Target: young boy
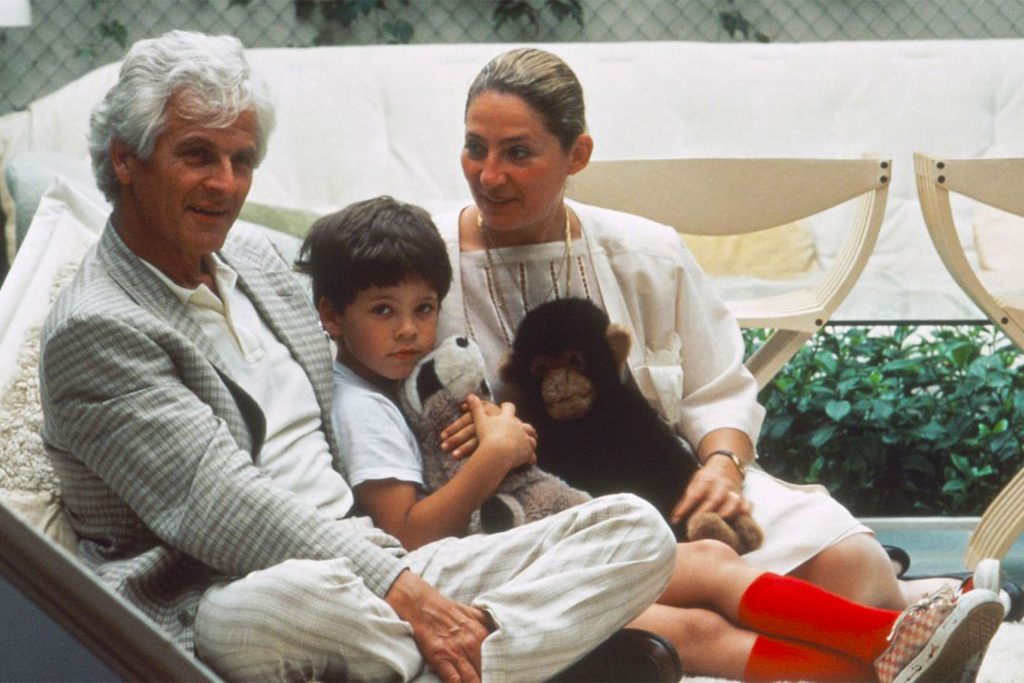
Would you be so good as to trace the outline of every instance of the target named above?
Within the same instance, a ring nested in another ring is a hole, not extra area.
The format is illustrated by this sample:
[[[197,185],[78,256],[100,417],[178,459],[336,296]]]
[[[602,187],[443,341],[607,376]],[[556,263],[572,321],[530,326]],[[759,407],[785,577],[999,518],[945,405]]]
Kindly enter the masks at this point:
[[[422,457],[415,437],[396,404],[397,389],[419,360],[435,346],[439,309],[451,283],[451,268],[444,243],[426,210],[385,196],[359,202],[315,221],[301,249],[297,267],[312,277],[313,295],[324,330],[337,344],[332,415],[346,474],[361,507],[380,526],[399,539],[408,550],[445,536],[464,534],[471,515],[494,491],[510,469],[535,461],[533,428],[516,418],[513,405],[487,406],[474,395],[466,399],[476,432],[473,455],[450,482],[427,498],[423,496]]]

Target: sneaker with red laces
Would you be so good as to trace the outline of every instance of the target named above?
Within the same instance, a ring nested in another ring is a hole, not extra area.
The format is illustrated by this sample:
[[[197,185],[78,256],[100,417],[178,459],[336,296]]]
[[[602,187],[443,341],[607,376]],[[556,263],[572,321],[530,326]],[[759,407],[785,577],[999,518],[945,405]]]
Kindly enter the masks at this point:
[[[889,646],[874,663],[880,683],[920,683],[953,681],[967,683],[974,680],[983,654],[1002,621],[1003,608],[996,594],[990,590],[976,585],[965,593],[959,588],[942,590],[910,606],[898,617],[888,638]]]

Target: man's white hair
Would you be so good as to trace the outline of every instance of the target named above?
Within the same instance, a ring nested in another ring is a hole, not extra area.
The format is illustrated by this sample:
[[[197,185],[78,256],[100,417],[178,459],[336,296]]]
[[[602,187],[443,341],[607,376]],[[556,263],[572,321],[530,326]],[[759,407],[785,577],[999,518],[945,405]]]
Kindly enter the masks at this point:
[[[111,202],[116,202],[119,187],[110,155],[110,143],[115,138],[122,140],[136,156],[145,160],[152,154],[156,140],[166,127],[168,101],[175,96],[176,114],[205,126],[220,128],[229,126],[245,111],[253,111],[256,118],[257,140],[257,163],[263,159],[275,118],[273,105],[264,82],[253,74],[245,57],[243,44],[233,36],[212,36],[200,33],[175,30],[156,38],[137,41],[128,52],[120,69],[118,80],[91,114],[89,142],[93,169],[99,187]]]

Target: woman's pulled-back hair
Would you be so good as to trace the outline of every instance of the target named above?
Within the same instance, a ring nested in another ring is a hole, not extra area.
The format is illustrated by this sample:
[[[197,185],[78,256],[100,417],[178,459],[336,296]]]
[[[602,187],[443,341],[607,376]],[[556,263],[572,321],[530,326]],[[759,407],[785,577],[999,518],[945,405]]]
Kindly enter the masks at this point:
[[[446,246],[428,212],[420,207],[400,202],[388,195],[351,204],[314,222],[304,241],[295,264],[296,270],[311,276],[314,306],[324,297],[339,311],[343,312],[356,298],[359,293],[373,287],[392,287],[410,278],[422,278],[436,291],[439,301],[444,299],[450,287],[452,272]]]
[[[252,110],[255,114],[257,130],[257,163],[265,156],[268,137],[274,125],[274,111],[265,84],[252,73],[245,57],[242,42],[231,36],[212,36],[199,33],[175,30],[153,39],[140,40],[133,45],[120,68],[118,80],[91,114],[89,142],[93,168],[98,186],[109,200],[115,201],[119,188],[110,155],[110,143],[115,138],[122,140],[136,156],[145,160],[152,154],[156,141],[166,126],[168,102],[175,96],[176,113],[189,120],[214,128],[229,127],[241,113]]]
[[[563,151],[570,149],[580,135],[586,131],[585,107],[582,87],[575,74],[567,64],[554,54],[534,48],[517,48],[499,55],[484,66],[471,85],[467,97],[465,115],[474,99],[482,93],[490,91],[517,95],[540,114],[548,131],[559,139]]]

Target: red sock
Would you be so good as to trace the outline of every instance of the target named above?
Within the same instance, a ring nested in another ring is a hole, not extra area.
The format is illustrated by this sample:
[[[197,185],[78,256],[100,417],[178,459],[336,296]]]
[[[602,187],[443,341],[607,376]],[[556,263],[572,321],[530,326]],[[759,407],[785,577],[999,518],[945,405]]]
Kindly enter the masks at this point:
[[[860,605],[799,579],[766,573],[756,578],[741,598],[738,615],[741,624],[760,633],[813,644],[848,654],[870,665],[887,647],[886,639],[899,613]]]
[[[854,681],[876,681],[877,677],[874,668],[857,659],[832,650],[822,649],[810,644],[791,642],[758,636],[751,651],[742,680],[750,682],[761,682],[787,680],[810,680],[822,682],[835,682],[850,683]]]

